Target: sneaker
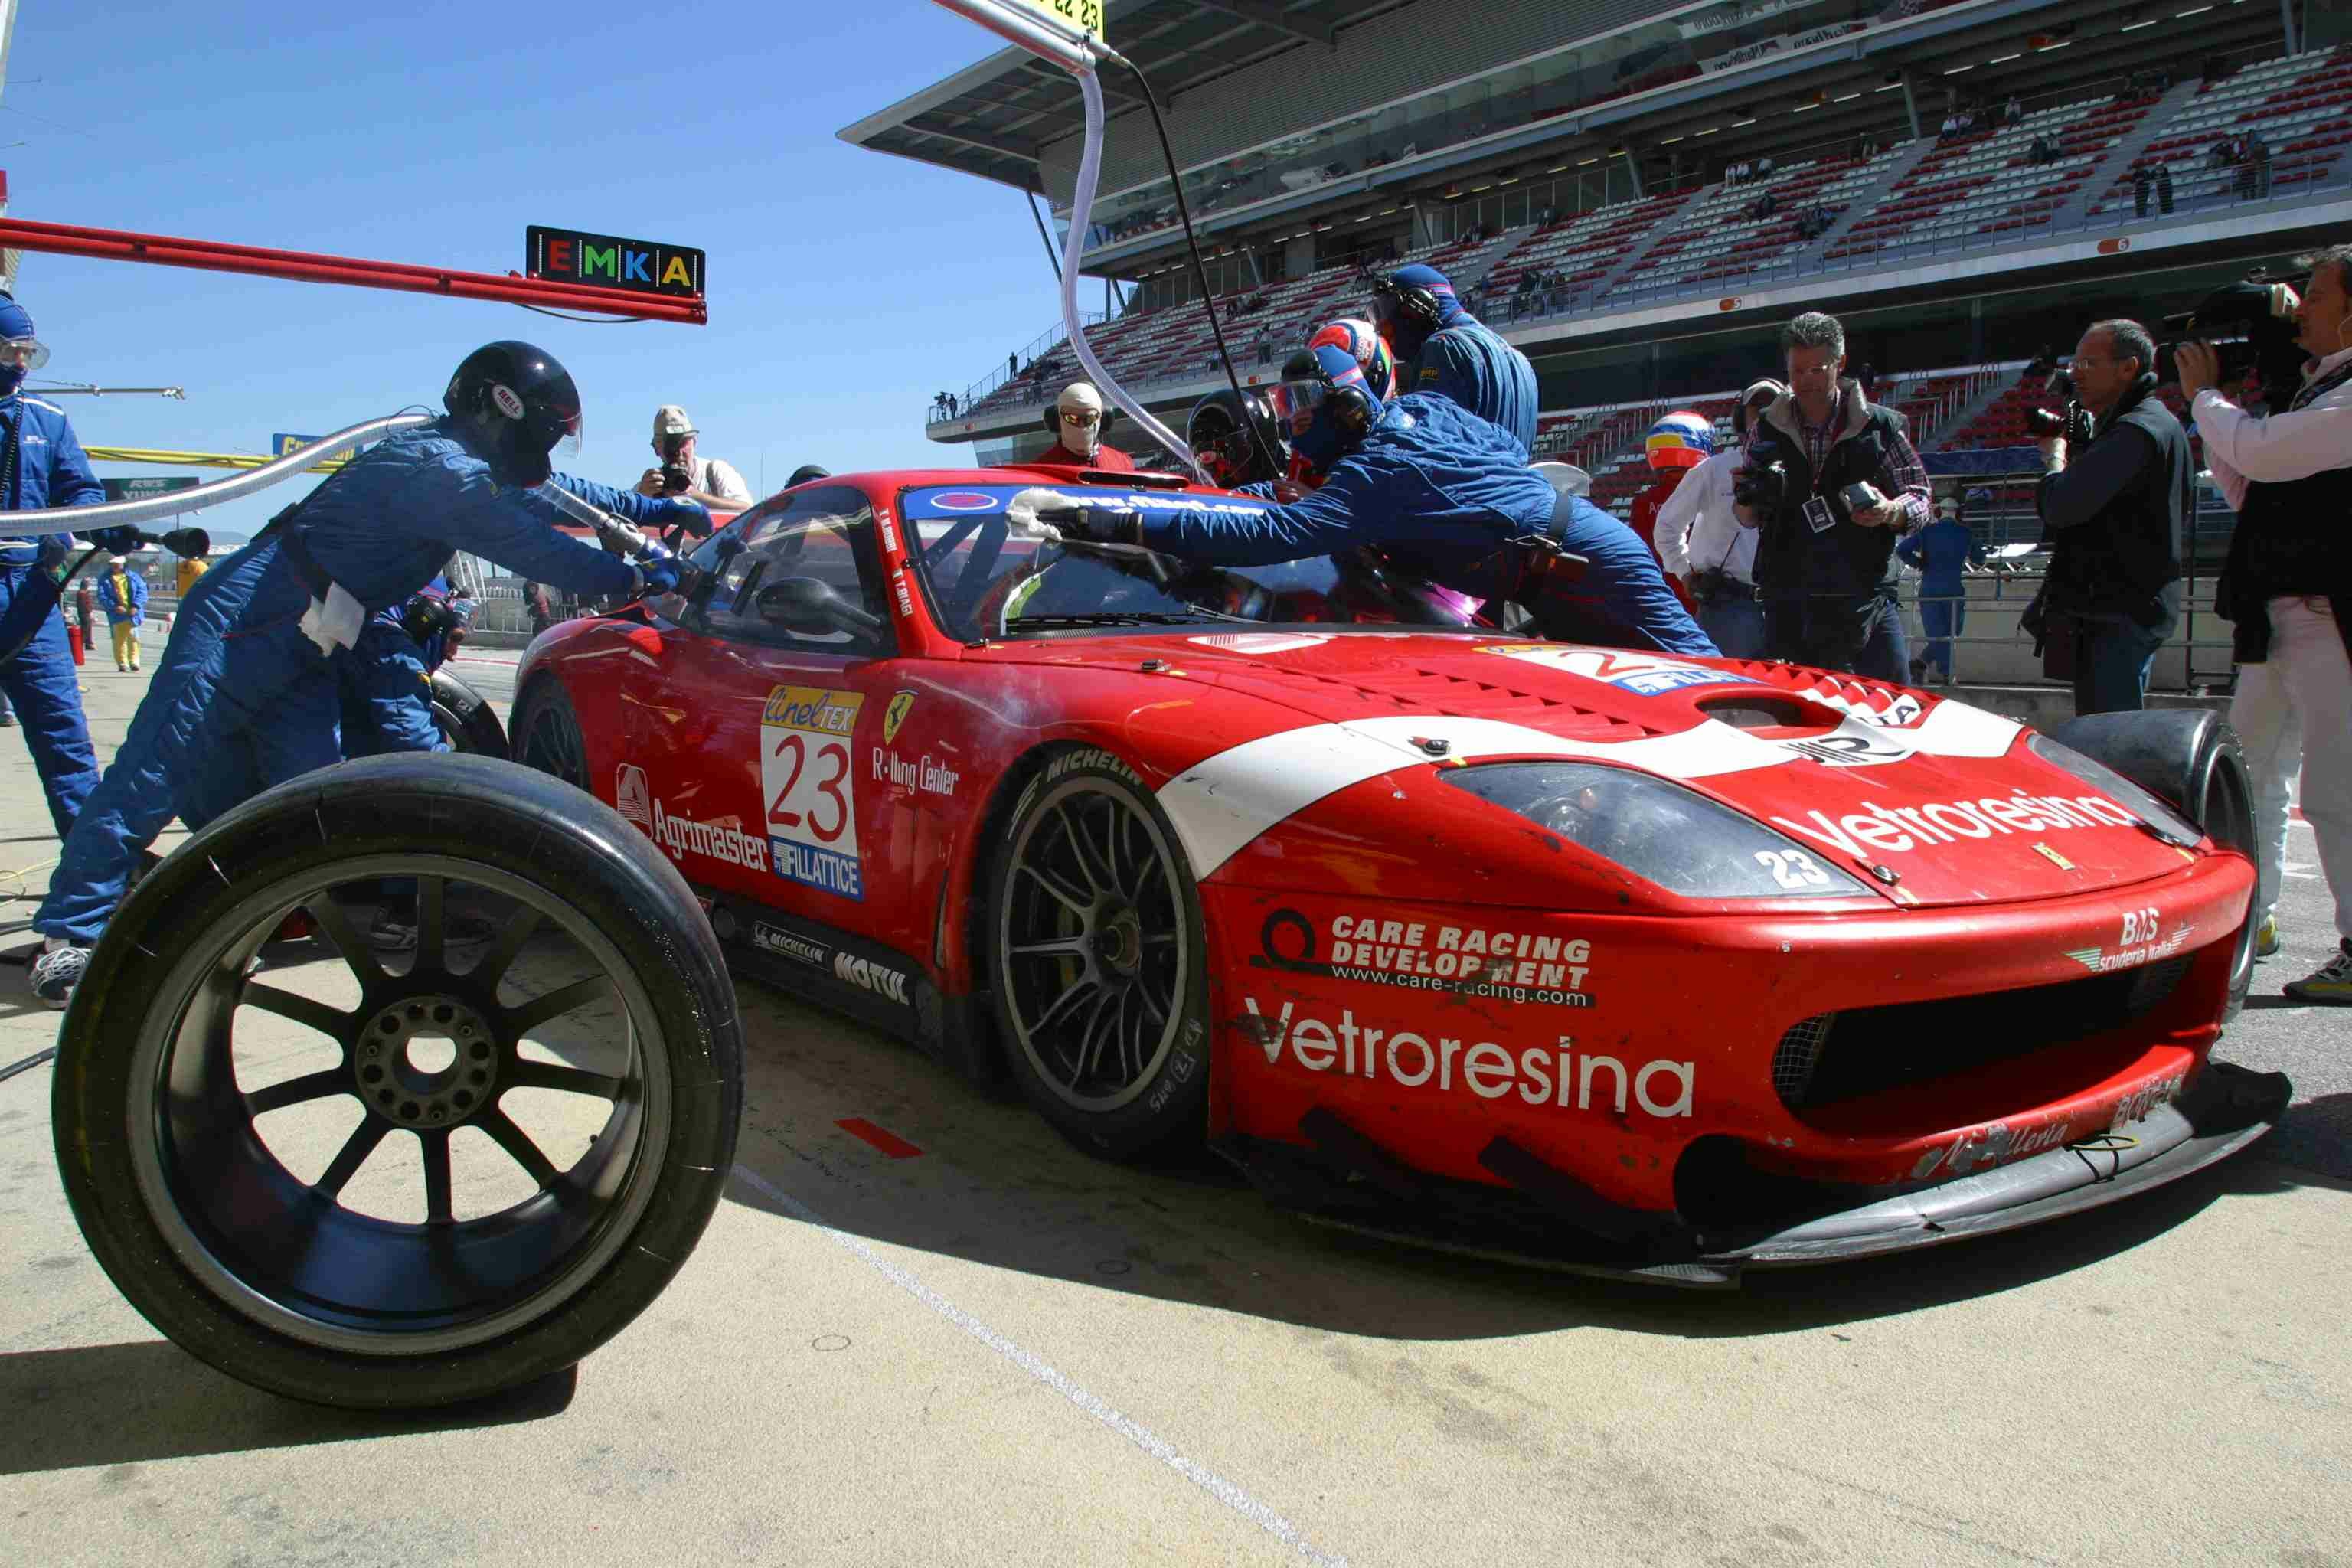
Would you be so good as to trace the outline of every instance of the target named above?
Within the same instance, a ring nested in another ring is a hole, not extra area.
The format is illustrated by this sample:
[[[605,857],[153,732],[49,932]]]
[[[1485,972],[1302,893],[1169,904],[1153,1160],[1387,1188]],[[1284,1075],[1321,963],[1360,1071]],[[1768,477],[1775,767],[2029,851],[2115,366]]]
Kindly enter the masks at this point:
[[[2352,1005],[2352,938],[2340,942],[2337,952],[2316,972],[2302,980],[2289,983],[2282,988],[2285,995],[2298,1001]]]
[[[30,970],[30,986],[36,998],[51,1008],[61,1009],[67,1007],[89,963],[91,948],[50,937],[41,953],[36,957]]]
[[[2257,926],[2254,946],[2254,957],[2258,960],[2265,959],[2280,952],[2281,945],[2275,915],[2264,915]]]
[[[417,946],[417,916],[415,909],[392,906],[380,912],[369,931],[370,945],[383,952],[408,952]],[[498,933],[491,922],[464,911],[452,911],[444,915],[444,944],[453,946],[485,943],[493,940]]]
[[[1923,686],[1927,684],[1926,673],[1927,668],[1924,660],[1915,657],[1909,662],[1909,671],[1912,684],[1915,688]]]

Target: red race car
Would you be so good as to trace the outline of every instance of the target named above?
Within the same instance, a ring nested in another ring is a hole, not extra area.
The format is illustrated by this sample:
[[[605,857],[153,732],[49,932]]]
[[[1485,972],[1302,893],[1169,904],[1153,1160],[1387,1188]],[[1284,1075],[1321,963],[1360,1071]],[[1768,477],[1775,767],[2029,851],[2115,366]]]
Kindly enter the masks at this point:
[[[1743,1267],[1864,1255],[2011,1227],[2164,1182],[2243,1146],[2284,1110],[2287,1084],[2208,1059],[2251,972],[2252,819],[2235,743],[2206,712],[2104,716],[2046,736],[1960,702],[1782,664],[1682,659],[1420,626],[1362,574],[1321,561],[1243,574],[1017,537],[1006,503],[1034,483],[1135,509],[1212,504],[1174,479],[1064,470],[891,472],[816,480],[760,504],[701,546],[702,586],[543,635],[520,671],[514,754],[607,800],[675,858],[745,967],[896,1031],[975,1077],[1007,1068],[1039,1110],[1081,1147],[1115,1158],[1205,1138],[1278,1202],[1339,1224],[1682,1284],[1729,1283]]]

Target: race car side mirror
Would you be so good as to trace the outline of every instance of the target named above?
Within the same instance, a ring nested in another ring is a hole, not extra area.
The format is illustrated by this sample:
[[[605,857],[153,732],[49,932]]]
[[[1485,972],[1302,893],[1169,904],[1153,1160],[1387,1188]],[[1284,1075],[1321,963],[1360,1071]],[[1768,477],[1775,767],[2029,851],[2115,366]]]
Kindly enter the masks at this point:
[[[763,619],[787,632],[803,635],[821,635],[837,632],[871,636],[882,632],[882,619],[845,601],[830,584],[814,577],[796,576],[761,586],[755,595],[755,607]]]

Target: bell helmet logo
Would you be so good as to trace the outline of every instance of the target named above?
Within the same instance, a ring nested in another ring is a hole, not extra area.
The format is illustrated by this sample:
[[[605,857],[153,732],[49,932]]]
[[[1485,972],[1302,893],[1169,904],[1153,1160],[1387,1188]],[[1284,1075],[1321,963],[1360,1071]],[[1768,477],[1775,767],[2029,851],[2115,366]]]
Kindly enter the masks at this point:
[[[615,785],[615,805],[624,818],[635,824],[650,837],[655,837],[651,811],[651,798],[647,778],[642,768],[633,764],[622,764],[617,769]]]
[[[489,389],[491,399],[499,411],[508,418],[519,421],[524,417],[525,408],[521,399],[514,391],[502,384],[492,384]]]

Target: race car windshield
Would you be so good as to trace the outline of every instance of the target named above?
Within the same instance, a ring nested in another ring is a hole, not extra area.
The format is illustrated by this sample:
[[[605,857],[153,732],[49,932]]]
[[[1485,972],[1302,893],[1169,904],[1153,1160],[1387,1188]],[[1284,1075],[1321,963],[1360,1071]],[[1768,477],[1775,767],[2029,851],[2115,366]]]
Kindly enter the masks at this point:
[[[941,629],[963,641],[1059,635],[1097,627],[1110,630],[1145,626],[1272,621],[1297,605],[1319,604],[1338,577],[1328,558],[1240,571],[1196,567],[1140,549],[1037,542],[1013,537],[1004,508],[1020,486],[991,485],[966,489],[929,489],[904,491],[900,501],[924,590]],[[1055,486],[1074,499],[1124,508],[1139,499],[1130,492]],[[1145,499],[1163,504],[1205,504],[1163,492]]]

